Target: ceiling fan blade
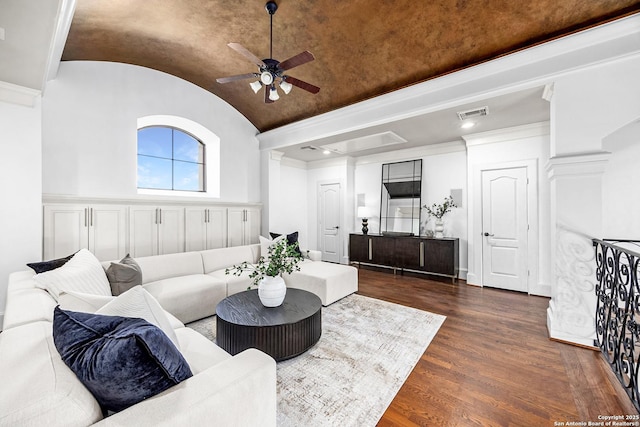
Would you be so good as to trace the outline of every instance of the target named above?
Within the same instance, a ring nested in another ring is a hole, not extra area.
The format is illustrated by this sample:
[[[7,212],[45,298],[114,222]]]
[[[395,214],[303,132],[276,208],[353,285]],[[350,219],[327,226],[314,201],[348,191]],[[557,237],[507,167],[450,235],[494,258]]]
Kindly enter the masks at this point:
[[[264,100],[265,104],[271,103],[275,102],[269,98],[270,86],[264,86]]]
[[[295,86],[314,94],[317,94],[320,90],[320,88],[311,84],[295,78],[290,76],[285,76],[285,81]]]
[[[236,51],[252,62],[260,67],[266,67],[266,64],[260,59],[248,50],[238,43],[229,43],[228,46]]]
[[[248,73],[246,74],[236,75],[227,77],[219,78],[215,80],[219,83],[227,83],[232,82],[237,80],[241,80],[246,79],[259,77],[257,73]]]
[[[279,63],[278,66],[281,70],[288,70],[306,63],[314,60],[315,58],[313,54],[307,51],[304,51],[299,54],[292,57]]]

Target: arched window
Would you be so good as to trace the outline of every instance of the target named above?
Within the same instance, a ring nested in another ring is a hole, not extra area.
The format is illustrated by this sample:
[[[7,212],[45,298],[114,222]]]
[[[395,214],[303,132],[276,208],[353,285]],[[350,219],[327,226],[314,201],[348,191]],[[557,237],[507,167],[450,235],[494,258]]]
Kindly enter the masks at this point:
[[[138,141],[137,156],[137,182],[138,194],[216,198],[220,197],[220,138],[207,128],[196,122],[183,117],[168,115],[151,115],[137,118]],[[147,171],[147,165],[163,165],[154,176]],[[162,171],[167,169],[171,164],[171,174]],[[187,171],[194,172],[189,175]]]
[[[205,160],[205,145],[193,136],[179,129],[165,126],[152,126],[138,129],[138,188],[149,189],[202,192],[206,191],[205,184],[206,165]]]

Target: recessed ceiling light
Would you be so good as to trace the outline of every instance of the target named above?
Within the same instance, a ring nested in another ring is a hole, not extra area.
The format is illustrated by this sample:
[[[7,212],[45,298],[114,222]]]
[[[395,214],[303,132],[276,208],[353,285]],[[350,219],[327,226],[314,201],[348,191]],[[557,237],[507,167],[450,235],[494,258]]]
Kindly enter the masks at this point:
[[[323,153],[325,155],[329,155],[331,152],[328,150],[324,150]]]
[[[469,129],[475,126],[475,122],[470,122],[470,121],[468,122],[464,122],[461,126],[461,128],[465,129]]]

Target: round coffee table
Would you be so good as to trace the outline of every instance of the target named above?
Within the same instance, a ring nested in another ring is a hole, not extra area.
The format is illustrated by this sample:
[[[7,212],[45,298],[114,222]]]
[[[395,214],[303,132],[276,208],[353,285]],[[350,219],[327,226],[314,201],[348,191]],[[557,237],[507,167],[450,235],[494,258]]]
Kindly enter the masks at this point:
[[[221,301],[216,307],[217,323],[216,341],[219,346],[232,355],[236,354],[249,348],[256,348],[270,355],[277,361],[288,359],[296,356],[304,352],[314,345],[319,340],[322,331],[321,322],[321,299],[314,294],[300,289],[288,288],[283,304],[278,307],[264,307],[260,301],[256,290],[245,291],[230,296]]]

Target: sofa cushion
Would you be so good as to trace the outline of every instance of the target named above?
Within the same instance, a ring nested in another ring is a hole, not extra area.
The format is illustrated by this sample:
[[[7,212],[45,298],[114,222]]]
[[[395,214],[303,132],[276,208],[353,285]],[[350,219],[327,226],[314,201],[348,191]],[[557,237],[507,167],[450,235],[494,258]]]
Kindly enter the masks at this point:
[[[321,299],[323,306],[326,306],[346,296],[358,291],[358,273],[355,267],[346,265],[323,262],[316,262],[308,260],[299,264],[301,271],[295,271],[290,274],[284,274],[283,277],[288,288],[294,288],[306,290],[315,294]]]
[[[181,352],[189,365],[193,374],[195,375],[224,360],[233,357],[204,336],[189,327],[178,329],[176,332],[180,345]]]
[[[62,310],[57,306],[54,312],[53,330],[54,343],[64,361],[91,392],[104,410],[119,411],[165,390],[192,376],[189,366],[175,346],[160,329],[144,320],[115,316],[106,316]]]
[[[112,293],[115,297],[136,286],[143,284],[141,269],[137,262],[128,254],[119,262],[111,262],[109,266],[106,270],[106,274],[111,287]]]
[[[39,262],[27,263],[26,265],[31,268],[37,273],[41,273],[55,269],[59,268],[68,262],[75,254],[72,254],[68,256],[61,258]]]
[[[153,282],[164,279],[170,278],[204,273],[202,257],[199,252],[185,252],[137,258],[135,259],[141,269],[142,273],[143,284]]]
[[[36,287],[31,279],[32,286],[16,289],[11,289],[11,284],[6,296],[6,305],[2,328],[5,330],[34,322],[43,321],[51,322],[53,311],[56,305],[56,301],[52,297],[47,291]]]
[[[247,290],[253,283],[253,279],[249,278],[251,271],[242,271],[240,277],[233,274],[226,274],[225,270],[212,271],[214,272],[209,273],[210,276],[217,278],[221,280],[226,281],[226,291],[228,296]]]
[[[163,308],[184,323],[189,322],[213,315],[217,304],[226,297],[226,282],[205,274],[196,274],[164,279],[142,285],[148,292],[155,297]]]
[[[35,275],[34,278],[37,286],[48,291],[53,297],[57,301],[61,291],[66,290],[97,294],[111,296],[111,289],[103,267],[94,255],[86,249],[81,249],[65,264],[59,268]]]
[[[260,245],[256,244],[248,245],[214,249],[207,250],[200,252],[203,260],[204,268],[204,272],[208,274],[214,271],[223,270],[234,265],[237,265],[245,261],[249,263],[256,263],[260,255]]]
[[[103,418],[102,411],[98,403],[61,359],[53,341],[51,322],[41,321],[2,331],[0,335],[0,376],[2,383],[0,390],[0,426],[45,426],[50,427],[89,426]]]

